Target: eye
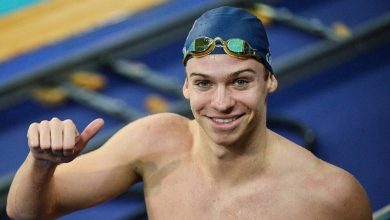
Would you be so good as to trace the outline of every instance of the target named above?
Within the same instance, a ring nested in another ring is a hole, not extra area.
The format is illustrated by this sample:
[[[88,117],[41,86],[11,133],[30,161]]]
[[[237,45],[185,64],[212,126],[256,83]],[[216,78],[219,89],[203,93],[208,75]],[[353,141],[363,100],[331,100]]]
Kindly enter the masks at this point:
[[[196,80],[194,84],[201,89],[206,89],[210,87],[211,86],[211,82],[208,80],[198,80],[197,82]]]
[[[240,78],[241,79],[237,79],[233,81],[233,85],[237,88],[242,88],[240,89],[245,88],[248,86],[249,82],[248,80]]]

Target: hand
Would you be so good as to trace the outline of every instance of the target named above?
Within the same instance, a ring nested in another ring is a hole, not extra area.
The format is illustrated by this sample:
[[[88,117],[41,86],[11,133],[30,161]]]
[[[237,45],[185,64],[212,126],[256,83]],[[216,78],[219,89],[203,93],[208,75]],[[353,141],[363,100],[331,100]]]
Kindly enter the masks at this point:
[[[95,136],[100,131],[104,124],[103,119],[96,119],[87,126],[80,135],[73,121],[68,119],[61,122],[58,118],[53,118],[49,121],[45,120],[39,123],[32,123],[29,127],[27,136],[28,138],[28,144],[32,154],[35,159],[54,163],[55,164],[70,162],[77,157],[87,144],[89,140]]]

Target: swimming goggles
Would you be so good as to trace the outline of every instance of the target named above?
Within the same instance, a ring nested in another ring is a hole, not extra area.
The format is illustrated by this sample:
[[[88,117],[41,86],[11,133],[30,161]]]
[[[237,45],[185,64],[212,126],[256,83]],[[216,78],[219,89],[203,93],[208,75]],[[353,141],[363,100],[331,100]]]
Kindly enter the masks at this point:
[[[183,48],[183,53],[184,55],[183,62],[185,66],[190,57],[202,57],[207,55],[211,53],[217,47],[223,48],[225,53],[233,57],[241,59],[254,58],[263,64],[262,58],[258,55],[257,51],[250,46],[246,41],[238,38],[233,38],[226,41],[219,37],[213,39],[209,37],[199,37],[190,44],[188,48]]]

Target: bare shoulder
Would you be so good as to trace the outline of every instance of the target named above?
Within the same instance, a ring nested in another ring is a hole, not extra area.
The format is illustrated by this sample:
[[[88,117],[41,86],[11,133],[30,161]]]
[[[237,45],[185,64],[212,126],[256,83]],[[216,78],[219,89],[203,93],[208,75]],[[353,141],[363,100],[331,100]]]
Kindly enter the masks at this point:
[[[288,181],[296,183],[291,187],[304,188],[301,192],[305,195],[306,201],[310,202],[312,211],[318,210],[325,219],[351,219],[364,220],[372,218],[372,212],[367,194],[362,186],[354,176],[345,170],[324,161],[315,156],[314,154],[302,147],[274,133],[277,144],[279,161],[283,161],[280,166],[284,171],[284,173],[288,173]]]
[[[168,155],[171,157],[186,151],[191,146],[192,140],[192,133],[190,127],[190,120],[182,116],[171,113],[159,113],[142,118],[130,123],[119,131],[108,143],[120,149],[120,152],[125,154],[125,160],[134,161],[152,160],[156,162],[163,159]]]
[[[126,147],[136,148],[137,150],[141,152],[153,150],[157,150],[171,146],[171,147],[178,146],[173,144],[173,142],[177,142],[186,141],[192,136],[189,125],[190,124],[190,120],[182,116],[176,114],[170,113],[159,113],[142,118],[130,123],[118,132],[117,134]]]
[[[334,214],[333,219],[355,219],[360,220],[372,219],[372,212],[370,203],[367,194],[362,186],[354,176],[345,170],[325,162],[321,161],[318,166],[318,173],[319,177],[322,181],[322,185],[318,192],[320,197],[323,198],[324,204],[334,211],[334,212],[328,214]]]
[[[188,124],[190,120],[180,115],[173,113],[160,113],[156,114],[153,114],[139,119],[135,121],[130,123],[126,126],[124,128],[125,130],[137,128],[138,129],[136,130],[141,129],[142,132],[144,128],[150,131],[154,131],[158,132],[162,130],[161,129],[165,130],[167,129],[172,130],[176,130],[177,127],[184,127],[188,126]]]
[[[189,134],[189,129],[190,120],[182,116],[172,113],[160,113],[158,114],[150,115],[135,121],[126,126],[122,131],[126,133],[142,140],[149,140],[153,141],[157,140],[159,141],[170,140],[172,136],[175,137],[178,135],[184,136]]]

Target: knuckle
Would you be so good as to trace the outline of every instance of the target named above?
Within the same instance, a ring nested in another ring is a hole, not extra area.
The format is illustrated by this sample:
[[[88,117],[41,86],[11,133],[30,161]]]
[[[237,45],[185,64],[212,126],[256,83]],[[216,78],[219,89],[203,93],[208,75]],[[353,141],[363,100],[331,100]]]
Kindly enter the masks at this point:
[[[62,150],[63,146],[60,144],[52,144],[51,147],[53,150]]]
[[[36,123],[32,123],[29,127],[27,131],[27,137],[28,139],[35,138],[37,134],[38,128],[38,124]]]
[[[38,126],[39,130],[42,131],[40,130],[45,129],[49,128],[49,123],[46,119],[45,121],[41,121]]]
[[[59,118],[55,117],[54,117],[50,120],[53,121],[60,121]]]
[[[40,148],[39,143],[35,141],[29,141],[29,147],[35,149]]]
[[[38,123],[34,122],[30,124],[29,128],[32,129],[38,127]]]
[[[50,149],[51,147],[52,146],[48,143],[42,142],[44,143],[41,143],[40,147],[43,149]]]
[[[73,150],[74,148],[74,144],[69,144],[71,143],[67,144],[64,144],[63,149],[66,150]]]
[[[62,125],[61,121],[57,120],[59,119],[54,120],[52,119],[49,124],[51,129],[57,129],[62,127]]]
[[[65,125],[66,124],[73,124],[73,121],[71,119],[67,119],[63,121]]]
[[[68,119],[64,121],[64,132],[73,132],[73,133],[77,134],[78,132],[77,128],[73,121],[69,119]],[[71,133],[67,133],[69,134]]]

